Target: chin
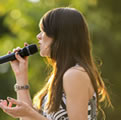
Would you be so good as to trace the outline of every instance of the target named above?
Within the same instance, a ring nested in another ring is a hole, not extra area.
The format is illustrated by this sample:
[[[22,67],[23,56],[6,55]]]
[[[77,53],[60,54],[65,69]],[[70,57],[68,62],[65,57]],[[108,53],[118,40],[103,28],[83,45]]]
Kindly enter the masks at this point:
[[[40,55],[41,57],[45,57],[44,56],[41,52]]]
[[[43,56],[42,51],[41,53],[40,51],[40,56],[44,57]]]
[[[47,57],[49,56],[45,54],[41,52],[40,51],[40,56],[43,57]]]

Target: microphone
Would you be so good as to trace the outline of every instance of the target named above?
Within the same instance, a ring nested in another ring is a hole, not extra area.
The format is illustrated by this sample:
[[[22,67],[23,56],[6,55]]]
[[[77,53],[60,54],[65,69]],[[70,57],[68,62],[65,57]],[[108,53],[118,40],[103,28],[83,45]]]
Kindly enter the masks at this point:
[[[26,56],[28,56],[33,54],[37,52],[38,52],[38,48],[37,48],[36,44],[32,44],[30,45],[25,47],[21,49],[18,53],[22,58]],[[5,63],[11,61],[16,60],[15,53],[13,53],[3,56],[0,57],[0,64]]]

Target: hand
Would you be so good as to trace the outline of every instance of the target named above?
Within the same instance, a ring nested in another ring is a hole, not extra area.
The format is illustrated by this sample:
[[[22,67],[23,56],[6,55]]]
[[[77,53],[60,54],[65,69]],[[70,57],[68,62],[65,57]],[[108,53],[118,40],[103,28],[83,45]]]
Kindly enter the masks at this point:
[[[28,57],[26,56],[23,58],[19,55],[16,53],[22,49],[19,47],[15,48],[17,49],[13,49],[13,53],[14,51],[15,53],[16,60],[10,62],[12,68],[16,76],[17,75],[22,75],[20,74],[24,75],[22,74],[25,73],[26,74],[28,70]],[[25,43],[24,42],[24,46],[27,46],[29,44]],[[12,53],[10,51],[9,50],[8,54]],[[24,71],[24,72],[23,72],[23,71]]]
[[[14,118],[29,118],[30,116],[30,119],[33,112],[34,114],[34,110],[31,106],[24,102],[16,100],[12,98],[8,97],[7,99],[7,100],[2,100],[0,100],[0,108],[7,114]],[[13,104],[17,105],[14,107],[12,107]],[[9,104],[7,106],[7,101],[8,100]]]

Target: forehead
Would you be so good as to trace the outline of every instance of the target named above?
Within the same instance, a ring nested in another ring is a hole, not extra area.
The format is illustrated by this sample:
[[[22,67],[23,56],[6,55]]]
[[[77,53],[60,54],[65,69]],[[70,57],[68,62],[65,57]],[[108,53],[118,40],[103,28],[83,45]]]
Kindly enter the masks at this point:
[[[42,18],[39,23],[40,32],[41,31],[43,31],[43,29]]]

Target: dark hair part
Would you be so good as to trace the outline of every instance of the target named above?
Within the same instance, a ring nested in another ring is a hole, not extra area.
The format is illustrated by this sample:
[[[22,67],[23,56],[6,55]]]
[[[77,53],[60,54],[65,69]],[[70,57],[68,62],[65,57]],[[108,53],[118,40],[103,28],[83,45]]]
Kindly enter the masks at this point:
[[[82,14],[80,12],[73,8],[58,8],[51,10],[45,14],[41,20],[40,24],[40,28],[47,34],[47,36],[54,38],[51,47],[51,53],[50,58],[46,58],[52,62],[48,64],[51,64],[53,69],[50,75],[51,79],[47,82],[43,89],[35,96],[35,102],[39,101],[38,102],[38,105],[41,110],[41,105],[43,97],[47,94],[48,94],[48,99],[46,105],[46,109],[48,109],[48,113],[53,112],[58,110],[62,99],[63,85],[63,76],[65,72],[66,71],[77,63],[85,69],[91,80],[91,82],[93,86],[97,96],[97,105],[98,109],[102,110],[99,104],[99,102],[103,101],[107,98],[110,106],[111,102],[107,91],[105,86],[98,69],[97,70],[96,62],[94,62],[94,59],[92,55],[91,42],[90,38],[86,21]]]

